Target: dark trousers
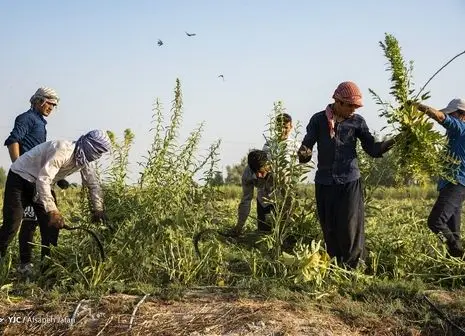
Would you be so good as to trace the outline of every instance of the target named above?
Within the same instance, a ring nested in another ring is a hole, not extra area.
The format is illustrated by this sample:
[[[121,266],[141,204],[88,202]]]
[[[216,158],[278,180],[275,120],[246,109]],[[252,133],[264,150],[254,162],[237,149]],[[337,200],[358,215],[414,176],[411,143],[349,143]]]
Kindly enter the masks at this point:
[[[453,248],[460,244],[461,212],[462,208],[462,204],[465,198],[465,186],[461,185],[456,185],[449,183],[441,190],[428,218],[428,226],[436,234],[441,233],[444,237],[449,247]]]
[[[11,171],[9,171],[5,187],[3,209],[3,224],[0,228],[0,255],[5,256],[7,248],[20,226],[23,218],[24,208],[29,205],[33,206],[37,219],[41,235],[41,243],[43,246],[41,252],[42,258],[50,253],[49,244],[57,245],[58,236],[59,230],[48,225],[49,219],[45,209],[42,204],[32,202],[35,191],[35,184],[27,181]],[[31,262],[32,247],[29,243],[32,239],[36,227],[27,225],[20,240],[21,262]]]
[[[317,211],[325,242],[327,251],[330,257],[336,257],[337,261],[351,268],[355,268],[358,264],[359,260],[365,257],[364,209],[363,192],[360,178],[358,180],[344,184],[330,185],[315,184],[315,190],[317,206]]]
[[[264,207],[260,203],[257,198],[257,229],[260,231],[270,232],[272,228],[271,229],[270,223],[266,221],[266,216],[272,212],[274,208],[271,204]]]
[[[23,264],[31,262],[32,258],[32,254],[34,238],[34,234],[36,229],[38,225],[38,221],[35,219],[27,218],[23,218],[20,228],[18,239],[19,243],[19,247],[20,261]]]

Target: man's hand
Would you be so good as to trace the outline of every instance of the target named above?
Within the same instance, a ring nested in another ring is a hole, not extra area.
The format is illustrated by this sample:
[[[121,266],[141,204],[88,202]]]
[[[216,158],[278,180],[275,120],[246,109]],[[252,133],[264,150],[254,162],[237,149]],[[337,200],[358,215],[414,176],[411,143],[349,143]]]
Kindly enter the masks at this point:
[[[49,222],[48,225],[56,228],[59,229],[63,228],[64,224],[64,220],[62,216],[58,210],[54,210],[47,213],[49,218]]]
[[[392,140],[395,142],[393,143],[397,143],[401,141],[402,141],[403,138],[405,138],[405,136],[404,132],[401,132],[399,133],[395,136],[394,136]]]
[[[69,183],[67,180],[63,179],[61,180],[60,180],[56,183],[58,187],[64,190],[68,188],[70,184]]]
[[[396,144],[402,143],[402,145],[408,148],[409,148],[414,145],[416,138],[414,133],[407,129],[403,130],[400,131],[393,139]]]
[[[92,220],[91,218],[92,223],[98,223],[103,222],[107,220],[107,216],[105,214],[103,210],[96,210],[92,212]]]
[[[300,149],[299,147],[298,153],[299,163],[307,163],[311,161],[312,155],[312,149],[305,146],[306,145],[301,145]]]
[[[413,103],[414,106],[420,111],[424,113],[429,117],[440,123],[441,123],[445,120],[446,116],[446,114],[430,106],[419,103]]]

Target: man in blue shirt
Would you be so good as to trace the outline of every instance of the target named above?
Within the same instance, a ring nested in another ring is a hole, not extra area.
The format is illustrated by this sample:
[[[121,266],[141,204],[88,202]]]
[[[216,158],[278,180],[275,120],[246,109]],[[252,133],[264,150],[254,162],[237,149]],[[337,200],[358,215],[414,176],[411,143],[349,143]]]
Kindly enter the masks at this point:
[[[21,155],[27,152],[36,146],[46,141],[47,135],[46,127],[47,123],[44,117],[48,117],[59,102],[59,98],[55,90],[47,87],[40,87],[30,99],[31,106],[29,110],[16,117],[13,129],[4,144],[8,149],[12,163]],[[31,264],[32,254],[32,245],[34,233],[37,226],[37,219],[31,205],[25,209],[19,237],[20,265],[17,270],[22,274],[28,274],[32,272],[33,265]]]
[[[390,149],[394,143],[393,139],[382,142],[376,142],[363,117],[354,111],[362,106],[362,93],[356,84],[350,81],[339,84],[333,95],[334,103],[328,105],[325,110],[317,113],[312,116],[306,129],[307,131],[298,153],[300,162],[305,163],[311,161],[313,146],[317,143],[318,161],[315,179],[315,195],[317,206],[317,211],[328,254],[336,258],[338,262],[350,268],[356,268],[360,260],[364,259],[365,250],[364,209],[363,191],[361,183],[356,150],[357,141],[360,140],[363,150],[371,156],[377,158]]]
[[[417,108],[428,116],[436,121],[445,128],[450,152],[459,162],[455,176],[456,183],[452,183],[441,179],[438,183],[439,195],[434,205],[428,218],[428,227],[435,233],[440,235],[443,240],[447,245],[449,254],[454,257],[464,258],[464,250],[461,242],[460,233],[462,204],[465,199],[465,100],[456,98],[449,102],[448,106],[440,111],[433,108],[422,104],[418,104]]]

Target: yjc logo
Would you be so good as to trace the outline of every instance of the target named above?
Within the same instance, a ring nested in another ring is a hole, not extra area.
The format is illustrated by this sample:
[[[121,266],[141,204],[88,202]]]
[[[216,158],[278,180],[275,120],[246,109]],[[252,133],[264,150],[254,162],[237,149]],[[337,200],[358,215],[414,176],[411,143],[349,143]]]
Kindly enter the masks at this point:
[[[10,316],[8,317],[9,323],[21,323],[23,318],[22,316]]]

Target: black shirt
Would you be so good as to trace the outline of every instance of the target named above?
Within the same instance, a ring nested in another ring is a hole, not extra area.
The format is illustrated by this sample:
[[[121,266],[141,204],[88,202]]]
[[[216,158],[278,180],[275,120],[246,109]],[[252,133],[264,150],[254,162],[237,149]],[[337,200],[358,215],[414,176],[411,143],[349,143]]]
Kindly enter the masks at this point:
[[[302,144],[311,149],[317,142],[318,159],[317,171],[315,177],[315,183],[327,185],[339,184],[343,184],[354,181],[360,178],[360,171],[358,167],[357,152],[356,153],[357,138],[361,141],[362,147],[367,154],[373,157],[382,157],[382,154],[391,148],[393,144],[393,140],[389,140],[382,142],[376,142],[374,137],[370,132],[366,123],[362,116],[355,114],[351,117],[335,124],[335,136],[331,138],[329,130],[328,121],[324,110],[313,115],[306,129],[307,132],[303,140]]]

